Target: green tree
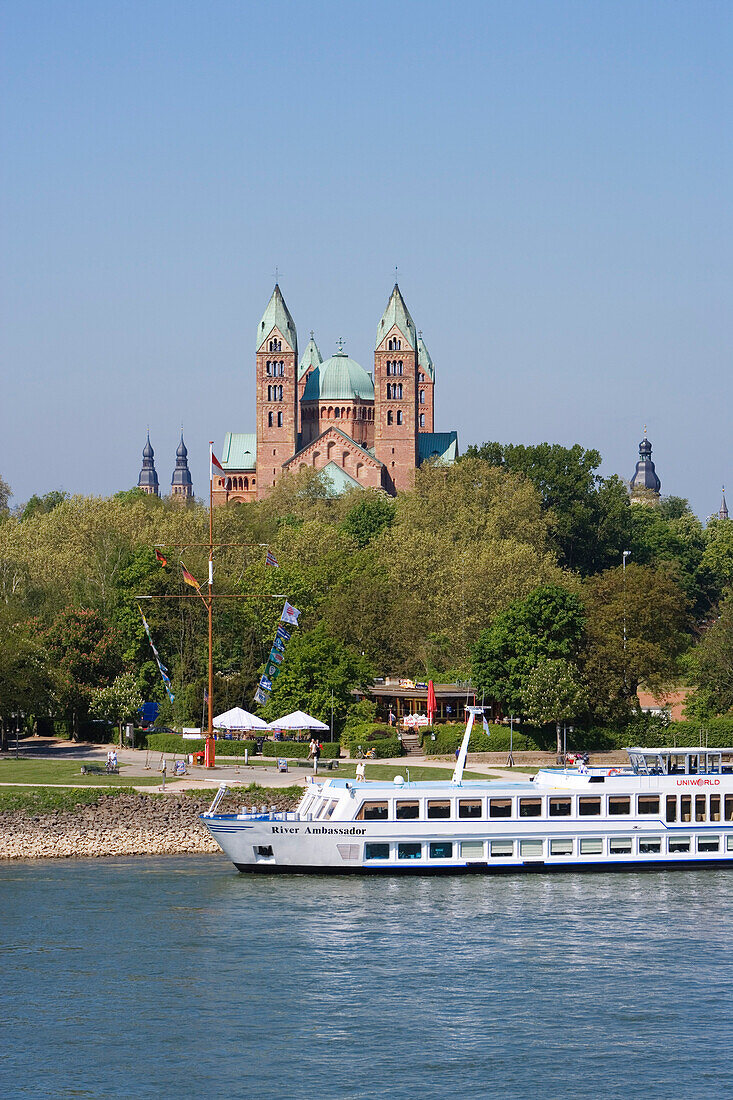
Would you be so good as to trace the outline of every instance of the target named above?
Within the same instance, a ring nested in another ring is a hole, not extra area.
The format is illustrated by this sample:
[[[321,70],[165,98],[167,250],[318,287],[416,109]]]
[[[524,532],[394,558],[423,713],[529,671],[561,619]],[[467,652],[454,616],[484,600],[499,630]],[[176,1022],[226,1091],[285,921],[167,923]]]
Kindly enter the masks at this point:
[[[5,613],[0,619],[0,748],[6,748],[6,731],[13,716],[37,717],[49,714],[53,693],[53,676],[47,654],[37,638],[29,627],[15,622]]]
[[[109,629],[100,615],[94,610],[69,608],[60,613],[53,624],[45,633],[44,640],[46,648],[56,671],[55,695],[57,708],[70,722],[74,737],[78,736],[80,723],[87,718],[95,688],[107,686],[121,670],[117,635]]]
[[[733,584],[733,522],[729,520],[721,520],[713,517],[708,523],[704,533],[704,548],[701,562],[702,566],[708,569],[714,579],[717,590],[721,593]]]
[[[122,738],[122,724],[135,718],[143,703],[141,694],[134,676],[129,673],[122,673],[106,686],[92,689],[89,708],[90,717],[118,726],[120,731],[120,743]]]
[[[55,490],[47,493],[42,497],[37,496],[36,494],[32,495],[24,507],[20,517],[21,522],[27,520],[33,516],[45,514],[50,512],[65,500],[69,499],[69,493],[62,491]]]
[[[637,687],[643,683],[652,691],[662,691],[674,683],[679,674],[678,658],[690,644],[690,629],[689,603],[681,587],[669,572],[633,563],[627,566],[625,578],[621,566],[589,579],[584,583],[584,601],[587,612],[586,636],[580,664],[590,692],[592,708],[599,717],[612,720],[625,720],[636,706]]]
[[[543,508],[552,518],[552,538],[557,548],[562,564],[585,575],[604,569],[619,557],[627,542],[630,513],[628,495],[624,484],[616,477],[602,479],[596,472],[601,462],[600,453],[595,449],[586,450],[577,444],[570,448],[555,444],[543,443],[531,446],[488,442],[476,447],[469,447],[461,462],[474,458],[481,458],[493,465],[523,475],[536,487],[540,494]]]
[[[352,539],[358,548],[364,548],[384,530],[393,524],[395,516],[395,504],[382,493],[368,491],[364,493],[360,492],[358,501],[350,508],[343,520],[341,526],[346,535]]]
[[[704,631],[700,641],[690,656],[689,664],[695,691],[687,708],[700,718],[733,713],[733,597],[729,596],[721,605],[719,617]]]
[[[12,493],[11,487],[4,479],[0,474],[0,524],[9,515],[9,503]]]
[[[563,658],[555,659],[540,657],[527,679],[522,692],[522,700],[525,714],[531,720],[541,725],[552,723],[557,725],[557,753],[562,753],[560,724],[574,721],[588,709],[588,692],[574,663]]]
[[[533,671],[542,659],[573,659],[579,651],[586,620],[583,604],[577,595],[557,585],[546,585],[537,588],[524,599],[512,604],[495,618],[490,627],[481,634],[473,650],[472,665],[472,679],[478,690],[499,702],[505,710],[522,714],[526,689]]]
[[[365,688],[373,680],[373,672],[366,659],[328,634],[325,624],[321,623],[308,632],[296,631],[288,644],[280,675],[275,680],[271,697],[263,712],[263,717],[270,721],[285,714],[300,709],[325,722],[330,722],[332,698],[335,730],[341,729],[348,708],[353,702],[352,689]]]

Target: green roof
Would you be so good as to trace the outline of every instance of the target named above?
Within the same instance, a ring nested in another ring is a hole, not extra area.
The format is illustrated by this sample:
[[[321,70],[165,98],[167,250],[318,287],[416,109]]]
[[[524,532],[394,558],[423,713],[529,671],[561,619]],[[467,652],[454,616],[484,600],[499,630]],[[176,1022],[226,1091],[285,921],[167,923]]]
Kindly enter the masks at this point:
[[[276,326],[297,356],[297,336],[295,324],[286,305],[278,284],[276,284],[269,302],[258,327],[257,334],[256,348],[258,352]]]
[[[435,378],[435,371],[433,362],[421,334],[418,337],[418,366],[427,374],[432,382]]]
[[[323,469],[323,473],[328,479],[332,487],[333,494],[337,495],[354,488],[362,488],[359,482],[334,462],[330,461]]]
[[[338,352],[319,366],[309,376],[303,396],[303,400],[343,400],[350,401],[356,399],[370,401],[374,401],[374,384],[369,374],[355,361],[342,352]]]
[[[298,372],[298,379],[300,380],[306,372],[312,368],[318,367],[323,362],[322,357],[314,339],[313,334],[311,334],[310,340],[300,361]]]
[[[257,440],[256,433],[226,433],[221,459],[221,464],[225,470],[238,471],[256,471]]]
[[[418,463],[432,459],[444,464],[452,464],[458,456],[458,440],[456,431],[439,433],[430,433],[422,432],[418,434]]]
[[[378,327],[377,333],[376,348],[380,345],[394,325],[398,327],[411,348],[415,349],[417,345],[417,339],[415,326],[396,282],[386,308]]]

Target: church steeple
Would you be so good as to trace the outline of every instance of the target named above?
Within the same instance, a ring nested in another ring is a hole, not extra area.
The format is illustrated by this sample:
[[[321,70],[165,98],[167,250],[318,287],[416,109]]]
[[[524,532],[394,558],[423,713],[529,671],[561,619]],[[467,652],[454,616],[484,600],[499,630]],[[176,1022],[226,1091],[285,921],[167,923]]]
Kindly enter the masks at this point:
[[[283,465],[298,449],[299,420],[298,383],[298,351],[296,327],[277,283],[258,327],[256,363],[257,389],[257,481],[258,499],[265,497],[282,473]]]
[[[720,509],[717,517],[721,520],[728,520],[729,516],[727,505],[725,497],[725,490],[723,485],[722,493],[722,497]]]
[[[187,451],[183,436],[183,431],[181,431],[181,439],[176,451],[176,466],[172,475],[171,490],[171,497],[182,502],[194,498],[191,474],[188,468]]]
[[[382,341],[391,335],[391,331],[396,325],[406,343],[400,350],[404,350],[407,345],[413,351],[417,349],[417,338],[415,326],[397,283],[395,284],[389,300],[378,326],[376,344],[376,350],[381,350]]]
[[[656,505],[660,499],[661,482],[656,472],[654,463],[651,458],[652,452],[652,446],[646,435],[646,425],[644,431],[644,437],[639,445],[639,460],[636,465],[635,472],[630,482],[631,504],[641,504]]]
[[[159,482],[154,463],[154,451],[150,441],[149,430],[147,436],[147,440],[142,453],[143,461],[141,470],[138,481],[138,487],[144,492],[150,495],[159,495]]]
[[[289,348],[294,354],[296,359],[298,354],[296,326],[285,302],[279,285],[276,283],[272,294],[258,327],[256,343],[256,351],[280,351],[285,349],[273,346],[269,348],[263,347],[267,341],[277,342],[280,336],[286,341]],[[279,336],[272,331],[278,329]]]

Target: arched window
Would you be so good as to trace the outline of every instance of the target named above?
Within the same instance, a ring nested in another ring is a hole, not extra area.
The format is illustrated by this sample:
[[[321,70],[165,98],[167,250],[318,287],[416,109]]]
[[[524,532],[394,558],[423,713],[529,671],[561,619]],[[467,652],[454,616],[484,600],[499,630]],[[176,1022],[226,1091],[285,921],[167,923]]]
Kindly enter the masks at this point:
[[[282,402],[283,398],[283,386],[281,385],[277,388],[278,393],[277,400]]]
[[[321,410],[321,414],[324,418],[327,414],[327,412],[326,407],[323,407]]]
[[[392,385],[389,383],[387,383],[386,390],[386,396],[388,400],[391,399],[392,395]]]
[[[397,365],[397,373],[400,375],[404,374],[403,373],[403,361],[400,360]]]
[[[284,361],[280,361],[279,364],[279,370],[278,372],[280,377],[284,376]]]
[[[391,410],[387,412],[387,425],[392,425],[393,421],[393,414]]]
[[[268,414],[268,427],[272,427],[273,425],[273,413],[270,411]]]
[[[272,400],[272,387],[268,384],[267,391],[267,398],[268,402]]]
[[[328,419],[333,418],[333,407],[329,406],[328,409]]]
[[[418,377],[419,382],[424,382],[424,374],[423,372],[419,372]]]
[[[398,409],[397,414],[397,424],[400,425],[403,423],[403,418],[402,411]]]
[[[419,403],[424,405],[425,401],[425,391],[421,389],[419,392]]]
[[[334,413],[335,418],[339,418],[340,416],[340,410],[337,406],[337,408],[335,408]]]
[[[243,480],[243,486],[245,490],[249,490],[249,482],[247,477],[246,476]]]
[[[277,426],[282,428],[283,424],[283,414],[280,410],[277,415]]]
[[[420,429],[425,427],[425,414],[420,412],[419,417],[419,425]]]

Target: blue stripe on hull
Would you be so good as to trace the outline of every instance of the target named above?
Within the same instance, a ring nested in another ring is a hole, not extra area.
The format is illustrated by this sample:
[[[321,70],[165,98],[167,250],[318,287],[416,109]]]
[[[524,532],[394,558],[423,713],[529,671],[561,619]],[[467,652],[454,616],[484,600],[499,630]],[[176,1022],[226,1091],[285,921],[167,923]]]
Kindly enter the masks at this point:
[[[604,873],[610,870],[628,872],[670,870],[676,871],[727,867],[733,869],[733,860],[728,858],[697,860],[638,860],[601,863],[545,863],[541,861],[533,861],[518,865],[499,865],[476,862],[463,865],[439,866],[390,865],[386,866],[371,865],[347,866],[290,866],[264,862],[249,864],[233,863],[237,870],[243,872],[293,874],[323,874],[414,875],[487,874],[492,875],[556,873]]]

